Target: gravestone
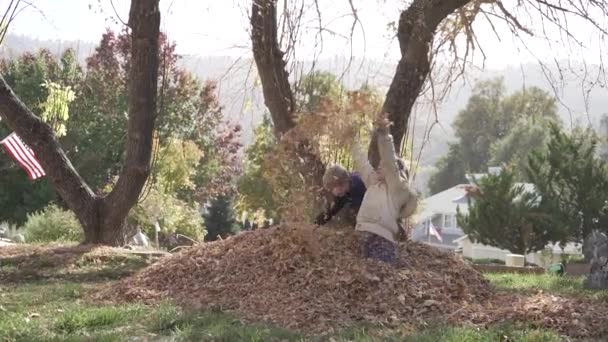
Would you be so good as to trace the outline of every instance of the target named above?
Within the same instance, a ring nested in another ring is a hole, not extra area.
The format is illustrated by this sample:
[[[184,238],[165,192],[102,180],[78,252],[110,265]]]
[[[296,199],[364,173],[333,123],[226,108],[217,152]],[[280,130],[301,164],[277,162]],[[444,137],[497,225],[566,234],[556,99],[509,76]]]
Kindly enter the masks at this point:
[[[587,278],[584,283],[585,288],[594,289],[608,289],[608,237],[603,233],[595,230],[586,237],[583,247],[583,252],[586,260],[591,266],[591,270]]]
[[[150,245],[148,237],[138,228],[137,233],[133,236],[132,240],[134,245],[140,247],[146,247],[146,249]]]

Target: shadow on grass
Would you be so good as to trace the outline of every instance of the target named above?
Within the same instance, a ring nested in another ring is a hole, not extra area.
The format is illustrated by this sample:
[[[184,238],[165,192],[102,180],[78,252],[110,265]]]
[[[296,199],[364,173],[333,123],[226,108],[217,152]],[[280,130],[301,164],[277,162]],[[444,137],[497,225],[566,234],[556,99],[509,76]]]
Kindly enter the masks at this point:
[[[7,285],[24,283],[36,281],[96,282],[119,279],[134,273],[150,264],[150,260],[145,260],[140,256],[124,253],[96,255],[94,251],[95,246],[81,246],[38,248],[33,246],[31,251],[24,247],[22,253],[8,256],[0,256],[0,282]]]
[[[149,329],[155,333],[164,336],[171,337],[179,341],[299,341],[303,341],[304,337],[302,334],[292,331],[260,324],[247,324],[229,315],[218,312],[210,312],[204,313],[189,311],[185,311],[168,303],[164,303],[158,307],[150,322]]]

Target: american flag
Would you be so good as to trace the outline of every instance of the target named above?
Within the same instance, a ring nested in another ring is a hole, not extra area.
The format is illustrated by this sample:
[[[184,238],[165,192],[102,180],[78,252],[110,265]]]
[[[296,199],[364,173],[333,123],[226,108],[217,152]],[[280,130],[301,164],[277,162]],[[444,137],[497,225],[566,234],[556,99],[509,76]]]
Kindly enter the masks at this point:
[[[45,176],[45,172],[36,158],[34,152],[26,145],[22,141],[15,133],[13,133],[0,142],[0,143],[12,159],[21,166],[21,168],[27,173],[29,180],[34,180],[39,178]]]
[[[429,225],[429,230],[430,234],[435,236],[440,242],[443,242],[442,238],[438,231],[437,230],[434,226],[432,222],[430,222]]]

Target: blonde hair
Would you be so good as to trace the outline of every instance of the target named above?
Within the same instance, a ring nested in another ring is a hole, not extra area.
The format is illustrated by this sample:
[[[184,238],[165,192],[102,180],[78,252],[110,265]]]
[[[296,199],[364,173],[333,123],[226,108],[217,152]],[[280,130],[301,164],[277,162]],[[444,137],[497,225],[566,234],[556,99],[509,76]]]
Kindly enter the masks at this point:
[[[325,172],[322,180],[323,182],[323,186],[328,189],[336,185],[347,182],[349,181],[350,175],[346,169],[340,165],[332,165],[327,168]]]

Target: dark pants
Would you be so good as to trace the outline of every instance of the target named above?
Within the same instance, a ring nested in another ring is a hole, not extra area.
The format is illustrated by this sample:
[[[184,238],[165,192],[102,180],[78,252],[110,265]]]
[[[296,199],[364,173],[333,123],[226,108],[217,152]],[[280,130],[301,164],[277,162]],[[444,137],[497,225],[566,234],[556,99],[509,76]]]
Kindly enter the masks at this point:
[[[372,233],[366,232],[362,232],[361,243],[362,253],[365,258],[369,258],[395,265],[397,260],[397,245],[394,243],[382,237]]]

